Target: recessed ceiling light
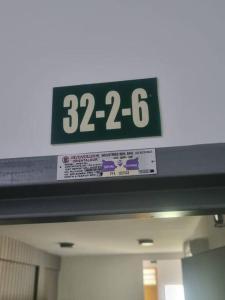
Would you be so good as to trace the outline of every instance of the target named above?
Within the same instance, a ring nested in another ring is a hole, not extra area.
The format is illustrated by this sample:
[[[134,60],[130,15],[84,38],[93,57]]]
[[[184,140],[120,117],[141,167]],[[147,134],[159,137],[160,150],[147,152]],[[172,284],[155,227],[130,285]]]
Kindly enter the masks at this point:
[[[74,247],[74,243],[68,242],[60,242],[59,244],[61,248],[73,248]]]
[[[139,244],[140,245],[144,247],[154,246],[152,245],[154,245],[154,241],[151,239],[140,239],[138,240]]]

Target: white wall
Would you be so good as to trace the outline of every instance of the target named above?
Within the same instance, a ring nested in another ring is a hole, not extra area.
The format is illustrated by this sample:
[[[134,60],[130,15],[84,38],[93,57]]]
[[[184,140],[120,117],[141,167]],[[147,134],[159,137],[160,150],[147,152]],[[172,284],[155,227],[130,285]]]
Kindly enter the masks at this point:
[[[142,262],[138,257],[128,256],[94,256],[90,257],[67,257],[62,259],[61,269],[59,279],[59,289],[58,300],[86,300],[90,299],[95,300],[143,300],[142,264]]]
[[[90,299],[95,300],[144,300],[143,287],[143,275],[142,270],[143,256],[135,255],[110,255],[106,256],[66,257],[62,259],[61,269],[59,279],[59,289],[58,300],[86,300]],[[180,260],[162,260],[157,263],[159,283],[159,290],[160,296],[159,300],[164,300],[164,284],[178,284],[182,283],[181,266]]]
[[[190,239],[191,240],[202,238],[207,238],[209,241],[209,249],[213,249],[225,246],[225,227],[221,228],[215,227],[214,225],[214,221],[213,216],[203,216],[199,221],[198,225],[194,231]]]
[[[209,243],[210,249],[216,249],[214,248],[224,247],[225,245],[225,227],[221,228],[215,227],[214,225],[214,221],[212,216],[210,217],[208,217],[208,229]],[[225,216],[224,217],[225,219]]]
[[[87,151],[87,146],[83,144],[59,146],[50,146],[52,88],[56,86],[141,78],[157,76],[159,80],[159,91],[163,130],[163,137],[159,138],[97,143],[92,144],[91,151],[98,150],[181,145],[217,142],[225,142],[224,120],[225,108],[224,94],[225,48],[224,32],[225,24],[224,12],[225,2],[221,0],[196,0],[183,1],[177,0],[165,1],[143,0],[139,1],[129,0],[69,0],[65,1],[49,0],[32,2],[28,0],[15,1],[9,0],[0,3],[0,154],[0,158],[43,155]]]
[[[158,273],[158,290],[159,300],[165,300],[165,286],[168,285],[183,285],[181,260],[164,260],[162,261],[158,261],[157,265]]]

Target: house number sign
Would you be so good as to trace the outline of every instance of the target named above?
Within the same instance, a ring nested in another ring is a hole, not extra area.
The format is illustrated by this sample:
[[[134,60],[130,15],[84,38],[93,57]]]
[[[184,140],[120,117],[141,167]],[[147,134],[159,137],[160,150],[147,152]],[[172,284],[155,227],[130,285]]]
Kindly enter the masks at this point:
[[[52,128],[51,140],[52,144],[58,144],[120,139],[161,136],[161,128],[159,107],[157,89],[157,78],[144,79],[105,83],[82,85],[53,88]]]

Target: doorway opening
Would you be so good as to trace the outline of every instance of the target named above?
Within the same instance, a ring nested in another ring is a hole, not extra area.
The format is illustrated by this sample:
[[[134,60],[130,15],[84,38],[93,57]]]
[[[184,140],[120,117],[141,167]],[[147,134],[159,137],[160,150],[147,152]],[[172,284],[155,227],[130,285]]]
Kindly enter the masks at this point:
[[[141,218],[134,218],[57,223],[52,223],[0,226],[0,299],[21,300],[19,299],[34,300],[34,288],[36,288],[36,300],[71,300],[78,299],[83,300],[91,298],[95,300],[137,300],[204,300],[206,291],[210,295],[222,295],[225,290],[224,284],[225,256],[225,227],[215,225],[215,216],[185,216],[181,217],[177,214],[168,214],[166,218],[161,216],[153,217],[146,215]],[[141,244],[140,240],[148,240],[148,243]],[[38,278],[34,275],[38,266]],[[221,300],[217,297],[208,299]]]
[[[144,300],[158,300],[158,287],[157,268],[157,261],[153,262],[146,260],[144,261],[143,262],[143,275],[144,293]]]

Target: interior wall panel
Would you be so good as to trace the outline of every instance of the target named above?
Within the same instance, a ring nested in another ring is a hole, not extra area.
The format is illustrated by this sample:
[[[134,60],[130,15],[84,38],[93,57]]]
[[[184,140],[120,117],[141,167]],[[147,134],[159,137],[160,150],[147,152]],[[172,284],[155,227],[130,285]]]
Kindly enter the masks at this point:
[[[47,268],[46,270],[45,268],[45,283],[44,290],[45,298],[48,300],[56,300],[57,298],[57,291],[56,287],[58,286],[58,272],[55,270]]]
[[[51,255],[45,252],[35,248],[22,242],[16,240],[6,236],[0,236],[0,259],[12,261],[22,263],[36,265],[43,265],[47,268],[55,269],[59,269],[60,263],[60,258],[54,255]]]
[[[31,265],[22,264],[8,261],[0,261],[0,270],[2,270],[0,278],[0,300],[34,300],[35,282],[36,267]]]
[[[60,259],[58,256],[52,255],[9,237],[4,236],[0,236],[0,300],[57,300],[57,294],[58,274],[60,267]],[[34,286],[37,281],[38,286]],[[36,298],[33,296],[37,293]],[[38,274],[38,278],[34,277]],[[39,272],[36,272],[38,267]]]

